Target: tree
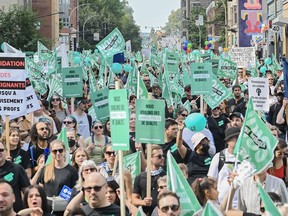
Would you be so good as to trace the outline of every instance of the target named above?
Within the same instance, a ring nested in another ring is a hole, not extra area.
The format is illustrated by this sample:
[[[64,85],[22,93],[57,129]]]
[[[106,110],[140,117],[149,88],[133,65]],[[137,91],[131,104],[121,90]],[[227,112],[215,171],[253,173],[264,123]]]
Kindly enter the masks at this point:
[[[116,27],[120,30],[125,40],[131,40],[132,48],[134,52],[141,49],[140,27],[135,24],[133,16],[133,9],[129,6],[127,1],[113,0],[80,0],[80,4],[89,3],[86,7],[80,7],[80,32],[82,29],[85,21],[93,16],[90,20],[86,22],[85,29],[85,42],[83,42],[83,37],[80,41],[80,46],[85,49],[94,49],[97,42],[93,40],[93,33],[97,31],[100,35],[100,40],[104,38],[108,34]],[[81,31],[80,36],[83,35]]]
[[[164,28],[162,28],[166,31],[167,35],[174,34],[178,34],[181,30],[181,22],[182,20],[181,9],[177,9],[175,12],[174,9],[171,13],[168,18],[168,22],[166,23]]]
[[[13,6],[6,12],[0,9],[0,43],[6,42],[18,49],[25,51],[37,51],[37,42],[38,40],[45,44],[49,43],[49,40],[41,37],[40,33],[37,29],[38,20],[35,13],[32,10],[21,7]]]

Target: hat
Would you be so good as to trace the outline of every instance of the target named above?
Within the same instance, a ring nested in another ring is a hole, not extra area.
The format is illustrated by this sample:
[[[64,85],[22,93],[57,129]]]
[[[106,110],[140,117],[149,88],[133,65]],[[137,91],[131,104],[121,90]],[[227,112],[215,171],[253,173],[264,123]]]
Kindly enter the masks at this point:
[[[242,122],[244,118],[243,115],[239,112],[234,112],[230,114],[229,118],[231,121],[234,116],[235,116],[239,118],[241,118]]]
[[[230,127],[226,129],[225,132],[225,138],[224,140],[226,141],[235,136],[238,136],[240,133],[240,128],[238,127]]]
[[[284,96],[284,94],[281,90],[280,92],[277,92],[276,96]]]
[[[193,146],[193,151],[194,151],[198,144],[205,138],[207,138],[209,140],[207,136],[200,132],[198,132],[194,134],[191,139]]]

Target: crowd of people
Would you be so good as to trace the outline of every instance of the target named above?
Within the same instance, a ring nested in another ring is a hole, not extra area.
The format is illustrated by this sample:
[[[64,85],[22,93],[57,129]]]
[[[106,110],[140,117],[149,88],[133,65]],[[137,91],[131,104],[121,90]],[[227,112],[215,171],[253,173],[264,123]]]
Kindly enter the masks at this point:
[[[247,104],[249,97],[248,89],[243,90],[243,85],[247,87],[250,74],[245,68],[240,68],[235,82],[224,77],[220,79],[226,87],[232,91],[233,97],[228,100],[224,100],[216,107],[212,109],[204,103],[204,115],[207,120],[207,127],[197,132],[186,128],[184,122],[188,115],[200,111],[200,98],[192,94],[194,86],[188,85],[183,88],[185,93],[181,100],[182,104],[189,100],[190,105],[189,110],[183,106],[165,106],[165,142],[161,145],[151,145],[152,155],[151,161],[146,161],[146,143],[136,143],[136,95],[130,95],[127,101],[130,108],[130,150],[124,152],[124,156],[136,152],[141,152],[141,173],[133,179],[130,170],[125,168],[123,173],[125,190],[125,195],[120,197],[120,182],[119,164],[112,146],[111,131],[109,118],[104,122],[94,119],[88,114],[88,109],[93,105],[88,95],[75,99],[75,103],[71,105],[71,100],[62,98],[58,94],[54,94],[49,98],[45,95],[38,94],[41,109],[27,115],[11,120],[7,129],[4,121],[0,148],[0,207],[0,216],[28,215],[35,216],[42,215],[46,216],[53,215],[120,215],[120,198],[125,197],[126,215],[136,215],[140,206],[146,216],[181,215],[181,205],[179,196],[175,192],[168,190],[166,171],[167,155],[170,151],[197,198],[203,209],[209,200],[225,215],[265,215],[265,207],[261,201],[256,182],[259,181],[283,214],[287,211],[288,194],[286,189],[288,172],[287,167],[287,144],[285,140],[287,127],[285,113],[285,108],[288,102],[283,93],[284,89],[283,81],[279,80],[282,70],[274,74],[270,71],[260,75],[268,78],[270,93],[270,111],[266,113],[264,120],[274,136],[278,138],[278,143],[274,153],[273,164],[262,172],[247,178],[244,183],[237,188],[233,187],[231,183],[237,174],[234,169],[235,165],[239,164],[233,152],[244,121]],[[152,93],[153,99],[163,99],[161,86],[156,82],[151,85],[151,80],[148,75],[142,74],[142,78],[148,91]],[[151,196],[147,196],[147,163],[151,163]],[[57,137],[64,127],[66,129],[69,147]],[[121,81],[124,87],[128,75],[124,71],[114,79]],[[162,72],[148,66],[148,70],[157,79]],[[114,85],[109,85],[109,89],[115,89]],[[65,200],[62,194],[69,195]],[[9,130],[8,138],[5,130]],[[71,112],[73,105],[75,112]],[[201,216],[201,211],[196,214]],[[65,109],[64,103],[68,105]]]

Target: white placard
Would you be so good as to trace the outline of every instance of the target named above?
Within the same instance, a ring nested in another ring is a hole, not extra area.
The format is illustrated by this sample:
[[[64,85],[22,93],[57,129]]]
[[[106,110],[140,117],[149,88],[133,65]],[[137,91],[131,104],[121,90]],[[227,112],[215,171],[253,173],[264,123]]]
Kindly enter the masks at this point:
[[[256,63],[255,58],[256,58],[255,53],[255,48],[253,47],[237,47],[235,48],[231,48],[229,52],[232,62],[233,60],[236,64],[237,63],[238,68],[254,68]]]
[[[256,77],[254,78],[249,78],[248,81],[248,85],[249,97],[251,97],[254,105],[254,110],[257,111],[269,111],[269,89],[268,78],[262,78]]]

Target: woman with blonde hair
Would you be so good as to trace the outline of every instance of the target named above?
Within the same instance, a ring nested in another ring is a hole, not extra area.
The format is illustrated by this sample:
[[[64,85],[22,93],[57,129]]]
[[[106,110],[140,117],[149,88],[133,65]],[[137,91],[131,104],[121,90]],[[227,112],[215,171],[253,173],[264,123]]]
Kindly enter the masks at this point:
[[[82,164],[85,160],[89,160],[90,159],[88,154],[86,150],[82,148],[78,148],[73,154],[71,159],[72,163],[72,166],[76,168],[77,170],[78,171]]]
[[[48,205],[56,215],[62,215],[68,203],[69,202],[58,196],[64,187],[68,190],[72,191],[72,189],[76,183],[78,179],[78,174],[76,169],[66,162],[69,155],[65,153],[69,150],[65,148],[64,143],[60,140],[54,140],[50,145],[51,160],[42,170],[40,174],[39,181],[39,185],[43,187],[48,197]]]

